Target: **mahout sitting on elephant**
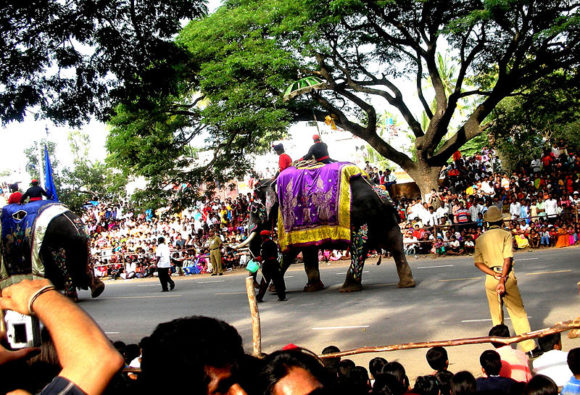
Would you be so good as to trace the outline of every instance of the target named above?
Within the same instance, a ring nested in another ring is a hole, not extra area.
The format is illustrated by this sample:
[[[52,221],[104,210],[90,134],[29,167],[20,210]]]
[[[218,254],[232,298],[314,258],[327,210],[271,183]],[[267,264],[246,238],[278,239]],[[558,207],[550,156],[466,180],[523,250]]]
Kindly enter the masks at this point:
[[[242,246],[247,245],[254,254],[259,250],[259,239],[254,235],[265,229],[271,230],[277,226],[279,243],[283,254],[282,263],[283,273],[302,251],[308,282],[304,288],[305,291],[316,291],[325,287],[320,279],[318,249],[350,249],[351,261],[341,293],[362,290],[362,276],[364,264],[368,251],[384,249],[391,253],[395,261],[399,278],[398,287],[404,288],[416,286],[403,249],[403,238],[398,223],[398,215],[387,193],[370,182],[358,168],[351,164],[338,162],[323,166],[319,165],[306,169],[289,168],[281,173],[276,180],[261,180],[255,187],[255,199],[250,208],[249,228],[251,233]]]
[[[44,277],[50,279],[53,284],[74,300],[78,299],[76,288],[85,289],[90,288],[92,297],[97,297],[103,292],[105,285],[100,279],[96,278],[89,265],[89,236],[81,219],[64,205],[51,201],[43,200],[22,205],[18,204],[11,204],[3,207],[1,212],[2,228],[0,243],[0,289],[25,279]]]

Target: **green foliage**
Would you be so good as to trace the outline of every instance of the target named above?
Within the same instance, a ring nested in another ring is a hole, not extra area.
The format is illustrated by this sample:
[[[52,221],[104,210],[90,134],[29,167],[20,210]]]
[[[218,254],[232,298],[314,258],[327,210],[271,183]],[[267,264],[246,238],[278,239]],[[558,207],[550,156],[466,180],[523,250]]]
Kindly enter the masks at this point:
[[[29,0],[4,2],[0,16],[0,52],[3,58],[0,67],[0,120],[3,124],[13,121],[21,121],[31,108],[38,109],[38,116],[49,118],[58,123],[80,124],[94,114],[103,119],[108,118],[111,106],[118,102],[131,103],[138,101],[141,106],[147,106],[147,97],[169,94],[176,88],[171,83],[178,72],[173,66],[185,60],[187,55],[175,45],[172,39],[181,28],[181,20],[199,17],[207,12],[204,0],[116,0],[104,1],[82,0]]]
[[[540,157],[544,146],[562,140],[574,147],[580,147],[579,119],[580,115],[580,73],[566,73],[560,70],[532,85],[530,89],[523,91],[520,95],[504,99],[496,108],[489,119],[489,133],[495,137],[495,145],[503,155],[507,166],[511,168],[516,167],[534,158]]]
[[[58,160],[55,155],[56,144],[43,138],[42,140],[33,142],[34,143],[23,151],[27,159],[26,169],[32,178],[39,178],[41,173],[41,168],[43,172],[45,167],[44,152],[44,147],[46,144],[55,178],[55,183],[56,185],[59,174],[59,169],[60,165]],[[57,186],[57,192],[58,194],[58,184]]]
[[[172,65],[178,72],[170,85],[176,88],[166,95],[150,95],[144,108],[126,105],[118,108],[110,150],[114,161],[127,174],[147,175],[149,184],[140,199],[147,203],[173,194],[166,189],[172,185],[186,185],[179,194],[179,201],[196,198],[199,183],[215,180],[222,182],[246,172],[252,167],[251,154],[265,152],[272,140],[282,138],[290,121],[312,119],[313,111],[321,119],[330,114],[336,116],[336,124],[368,142],[378,154],[397,163],[419,181],[425,181],[422,171],[443,166],[452,153],[482,133],[481,123],[501,100],[516,91],[524,89],[559,68],[568,70],[578,66],[578,6],[565,1],[515,0],[446,1],[438,0],[367,1],[350,0],[228,0],[215,14],[189,24],[176,39],[177,48],[189,53],[187,59]],[[398,151],[377,135],[378,117],[375,100],[386,100],[405,123],[416,143],[412,153]],[[292,81],[312,74],[326,81],[323,89],[302,94],[288,103],[282,103],[281,94]],[[427,118],[424,127],[411,109],[408,94],[396,86],[404,78],[416,80]],[[197,148],[214,154],[204,162],[192,163],[183,143],[178,143],[181,134],[204,136],[206,141],[195,143]],[[439,55],[442,42],[457,64],[447,65]],[[207,101],[205,107],[193,107],[198,94]],[[461,125],[451,123],[457,113],[464,116]],[[173,116],[188,117],[173,124]],[[424,83],[428,77],[433,80],[429,88]],[[465,102],[474,104],[473,108],[464,107]],[[435,99],[433,107],[426,99]]]
[[[125,196],[125,187],[127,183],[127,179],[118,171],[112,169],[104,163],[98,161],[94,163],[84,160],[77,161],[72,169],[65,169],[61,178],[61,182],[59,190],[59,198],[62,203],[66,205],[73,211],[79,213],[83,205],[90,200],[100,200],[115,201]]]

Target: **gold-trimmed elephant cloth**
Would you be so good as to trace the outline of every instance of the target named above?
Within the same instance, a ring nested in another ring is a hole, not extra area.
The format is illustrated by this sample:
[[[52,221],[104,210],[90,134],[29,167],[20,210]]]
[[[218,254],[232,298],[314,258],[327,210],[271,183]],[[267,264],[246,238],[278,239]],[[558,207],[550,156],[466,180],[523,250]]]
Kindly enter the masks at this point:
[[[350,181],[352,177],[367,175],[354,164],[346,162],[335,162],[328,164],[305,168],[289,168],[280,173],[277,180],[277,192],[279,204],[278,217],[278,239],[282,251],[286,251],[291,247],[314,246],[331,243],[342,246],[350,242],[351,236],[350,218],[351,206],[351,196]]]

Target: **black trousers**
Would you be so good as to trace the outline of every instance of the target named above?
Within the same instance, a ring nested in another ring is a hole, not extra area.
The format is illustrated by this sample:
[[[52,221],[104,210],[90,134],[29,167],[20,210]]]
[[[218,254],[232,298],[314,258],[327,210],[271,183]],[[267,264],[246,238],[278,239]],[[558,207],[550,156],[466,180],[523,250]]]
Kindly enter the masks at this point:
[[[281,300],[285,299],[285,283],[279,265],[277,261],[271,262],[264,262],[262,269],[263,279],[262,279],[257,297],[258,300],[262,300],[271,281],[273,281],[279,299]]]
[[[158,274],[159,278],[162,288],[163,291],[168,291],[168,284],[170,284],[172,288],[174,287],[174,283],[171,279],[169,275],[169,272],[170,268],[158,268]]]

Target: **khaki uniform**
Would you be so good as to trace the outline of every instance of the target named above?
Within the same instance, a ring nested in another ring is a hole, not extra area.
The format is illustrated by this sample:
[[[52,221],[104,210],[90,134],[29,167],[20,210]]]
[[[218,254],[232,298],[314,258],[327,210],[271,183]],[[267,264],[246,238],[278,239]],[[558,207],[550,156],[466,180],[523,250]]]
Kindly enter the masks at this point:
[[[213,268],[213,273],[219,274],[223,272],[222,265],[221,248],[222,242],[221,238],[216,234],[209,242],[210,256],[210,262]]]
[[[482,262],[491,269],[501,274],[504,260],[506,258],[513,258],[513,239],[511,233],[499,228],[492,228],[479,237],[476,241],[474,256],[474,262]],[[503,296],[503,302],[507,309],[514,329],[517,335],[531,331],[530,326],[520,293],[517,284],[517,280],[515,276],[512,262],[512,268],[505,282],[505,292]],[[490,275],[486,275],[485,284],[486,294],[493,326],[497,325],[501,323],[500,308],[497,295],[496,288],[499,282],[496,278]],[[518,344],[524,352],[533,350],[536,346],[534,340],[527,340]]]

